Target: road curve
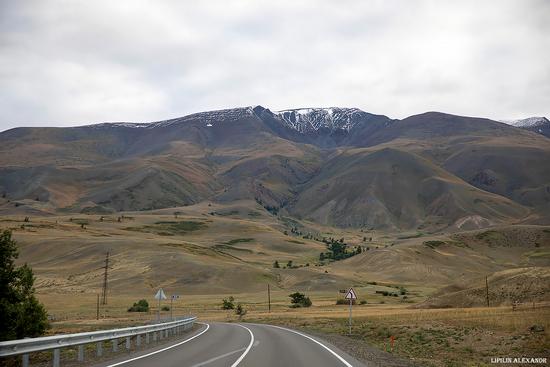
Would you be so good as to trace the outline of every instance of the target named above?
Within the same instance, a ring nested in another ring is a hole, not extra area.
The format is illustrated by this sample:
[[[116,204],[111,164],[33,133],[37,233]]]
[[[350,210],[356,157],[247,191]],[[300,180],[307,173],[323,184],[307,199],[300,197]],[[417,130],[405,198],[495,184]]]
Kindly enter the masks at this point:
[[[328,367],[360,367],[364,365],[345,353],[323,341],[300,332],[276,326],[260,324],[209,323],[202,324],[200,329],[173,343],[155,349],[130,356],[123,357],[97,366],[128,367],[203,367],[283,367],[291,366],[296,367],[305,366]]]

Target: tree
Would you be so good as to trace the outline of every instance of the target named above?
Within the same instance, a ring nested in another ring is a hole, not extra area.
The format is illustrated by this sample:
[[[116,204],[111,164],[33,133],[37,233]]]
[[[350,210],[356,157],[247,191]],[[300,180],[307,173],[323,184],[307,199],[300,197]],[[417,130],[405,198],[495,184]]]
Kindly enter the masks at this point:
[[[287,264],[287,265],[288,268],[292,268],[293,266],[293,261],[291,260],[289,260]]]
[[[18,256],[17,243],[11,238],[11,231],[7,231],[0,232],[0,341],[16,339],[21,339],[25,337],[36,337],[42,335],[48,327],[47,314],[45,308],[34,296],[34,276],[31,268],[26,264],[20,267],[15,267],[15,260]]]
[[[148,302],[144,299],[142,299],[137,302],[133,304],[133,306],[128,309],[128,312],[148,312],[149,310],[149,306]]]
[[[234,302],[234,298],[235,297],[231,296],[227,299],[223,299],[222,302],[222,309],[227,310],[234,309],[235,307]]]
[[[294,293],[289,295],[290,296],[292,305],[290,306],[294,308],[303,307],[310,307],[312,304],[310,298],[305,296],[306,295],[298,292]]]
[[[275,260],[275,262],[273,264],[273,268],[280,268],[280,266],[277,260]]]
[[[324,261],[325,259],[325,255],[324,253],[320,253],[319,259],[320,261]]]

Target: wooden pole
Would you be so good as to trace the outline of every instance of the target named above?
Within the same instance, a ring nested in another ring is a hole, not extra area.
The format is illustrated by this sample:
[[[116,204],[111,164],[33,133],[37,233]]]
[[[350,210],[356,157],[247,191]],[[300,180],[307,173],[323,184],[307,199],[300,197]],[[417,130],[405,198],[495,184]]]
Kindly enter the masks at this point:
[[[105,264],[104,274],[103,291],[102,300],[102,304],[105,305],[107,304],[107,295],[108,279],[109,259],[109,250],[106,255]]]
[[[268,301],[268,311],[270,314],[271,308],[270,291],[270,284],[267,284]]]
[[[489,293],[488,282],[488,278],[486,275],[486,297],[487,307],[490,307],[489,298]]]
[[[97,302],[96,315],[96,319],[99,320],[100,310],[100,296],[98,292],[97,297]]]

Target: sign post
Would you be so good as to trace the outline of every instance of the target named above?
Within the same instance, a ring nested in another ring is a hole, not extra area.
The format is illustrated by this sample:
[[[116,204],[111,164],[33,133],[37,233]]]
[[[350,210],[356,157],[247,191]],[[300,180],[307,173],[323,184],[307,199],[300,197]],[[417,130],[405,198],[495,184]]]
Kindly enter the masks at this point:
[[[154,298],[159,301],[158,302],[157,321],[160,322],[160,316],[161,304],[161,300],[162,300],[167,298],[162,288],[160,288],[157,292]]]
[[[173,301],[179,299],[180,296],[178,295],[173,295],[171,296],[170,309],[170,318],[172,322],[173,320]]]
[[[357,299],[357,296],[353,288],[350,288],[347,293],[345,297],[345,299],[348,299],[349,301],[349,335],[351,335],[352,329],[352,307],[353,301]]]

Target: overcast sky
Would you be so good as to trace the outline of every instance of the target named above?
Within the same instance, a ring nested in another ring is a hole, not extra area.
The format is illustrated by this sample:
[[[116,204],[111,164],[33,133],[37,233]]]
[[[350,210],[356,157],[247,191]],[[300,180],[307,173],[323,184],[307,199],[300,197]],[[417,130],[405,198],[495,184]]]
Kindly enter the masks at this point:
[[[17,126],[66,126],[108,121],[155,121],[207,110],[260,104],[273,110],[302,107],[357,107],[369,112],[400,118],[431,110],[497,119],[509,119],[550,114],[550,0],[440,1],[295,0],[201,1],[50,1],[0,0],[0,131]]]

